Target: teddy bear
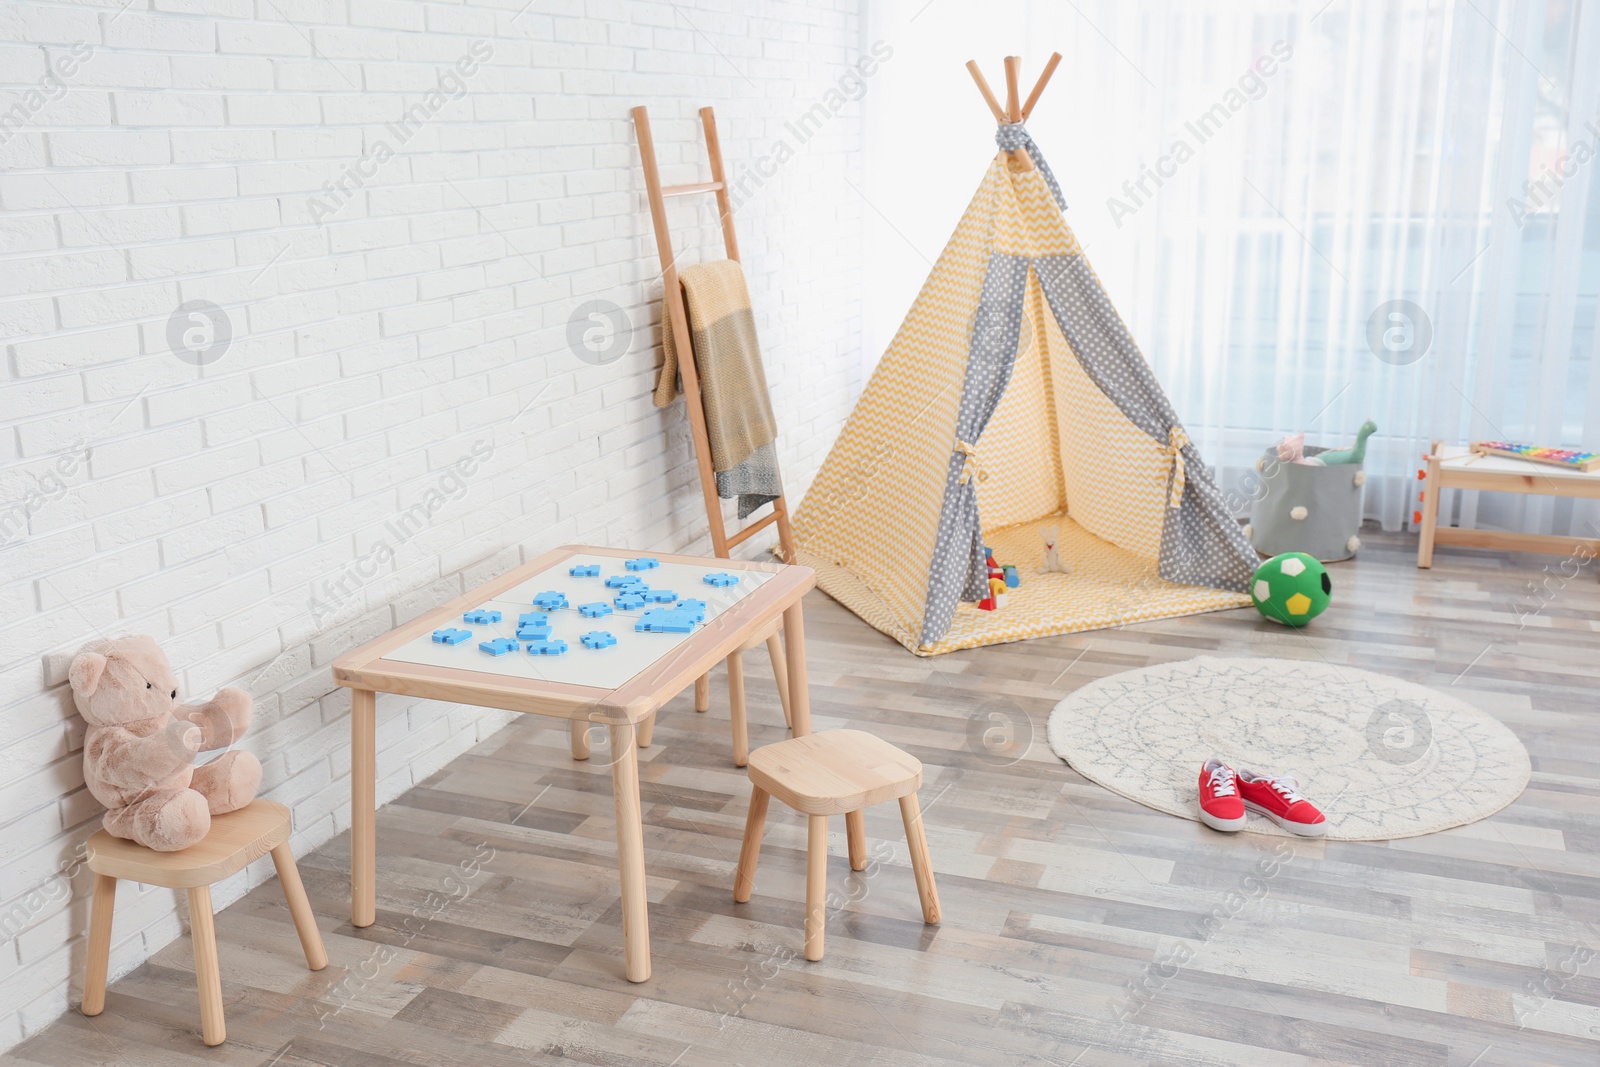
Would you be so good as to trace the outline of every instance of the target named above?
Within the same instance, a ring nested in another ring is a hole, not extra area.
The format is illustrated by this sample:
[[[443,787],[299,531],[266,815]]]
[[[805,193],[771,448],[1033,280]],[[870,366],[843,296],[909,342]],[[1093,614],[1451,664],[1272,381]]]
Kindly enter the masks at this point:
[[[227,687],[203,704],[179,704],[176,679],[167,656],[153,638],[143,635],[104,641],[88,647],[73,659],[67,674],[77,708],[88,725],[84,750],[84,774],[90,793],[108,808],[103,825],[109,833],[159,851],[177,851],[199,842],[209,831],[212,816],[240,809],[253,800],[261,780],[261,763],[250,752],[231,750],[196,769],[195,753],[225,748],[243,736],[253,718],[253,699],[241,689]]]

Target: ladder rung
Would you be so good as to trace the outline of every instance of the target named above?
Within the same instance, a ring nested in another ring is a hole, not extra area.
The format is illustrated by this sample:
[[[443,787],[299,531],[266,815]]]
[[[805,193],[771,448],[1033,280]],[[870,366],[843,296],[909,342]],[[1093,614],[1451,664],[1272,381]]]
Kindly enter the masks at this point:
[[[772,512],[729,537],[726,542],[726,546],[730,549],[740,544],[762,529],[776,521],[778,516],[775,508]]]
[[[663,186],[661,192],[663,197],[671,197],[718,191],[723,188],[723,183],[719,181]]]

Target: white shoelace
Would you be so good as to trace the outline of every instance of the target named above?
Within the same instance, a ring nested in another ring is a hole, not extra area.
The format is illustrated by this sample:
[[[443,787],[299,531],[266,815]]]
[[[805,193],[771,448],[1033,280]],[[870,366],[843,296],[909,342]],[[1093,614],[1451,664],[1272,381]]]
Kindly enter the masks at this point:
[[[1299,791],[1300,785],[1297,780],[1291,777],[1287,778],[1274,778],[1265,779],[1267,784],[1291,805],[1306,798]]]
[[[1231,768],[1224,765],[1211,769],[1208,781],[1215,796],[1227,796],[1236,794],[1235,775]]]

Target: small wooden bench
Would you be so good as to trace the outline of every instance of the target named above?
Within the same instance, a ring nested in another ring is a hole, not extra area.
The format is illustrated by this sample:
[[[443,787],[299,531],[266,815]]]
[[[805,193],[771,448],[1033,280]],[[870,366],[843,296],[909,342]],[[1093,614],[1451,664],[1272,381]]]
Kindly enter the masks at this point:
[[[748,769],[753,788],[736,875],[734,901],[744,903],[750,898],[770,797],[774,796],[809,818],[806,891],[805,957],[813,961],[823,959],[824,943],[828,817],[845,814],[850,865],[857,872],[866,868],[864,808],[894,799],[899,801],[924,919],[929,925],[940,922],[940,908],[917,796],[923,771],[919,760],[874,735],[854,730],[834,730],[791,739],[761,748],[750,755]]]
[[[238,811],[214,816],[207,837],[188,848],[173,852],[159,852],[100,830],[88,840],[87,865],[95,874],[94,890],[81,1010],[85,1016],[98,1016],[104,1009],[116,885],[120,878],[187,891],[204,1042],[208,1047],[223,1043],[226,1033],[210,888],[211,884],[229,876],[270,851],[310,969],[322,970],[329,961],[288,841],[292,827],[290,811],[279,803],[258,799]]]

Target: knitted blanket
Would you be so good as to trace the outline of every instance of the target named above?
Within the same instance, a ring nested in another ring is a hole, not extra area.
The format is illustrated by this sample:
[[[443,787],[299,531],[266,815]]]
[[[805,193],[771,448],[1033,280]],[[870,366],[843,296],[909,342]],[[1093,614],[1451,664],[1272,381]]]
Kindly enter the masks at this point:
[[[741,519],[782,493],[775,453],[776,426],[763,369],[746,282],[739,262],[721,260],[684,267],[679,275],[686,299],[691,339],[719,496],[738,499],[738,513]],[[662,314],[664,359],[659,371],[653,399],[657,407],[669,405],[678,393],[678,353],[666,313]]]

